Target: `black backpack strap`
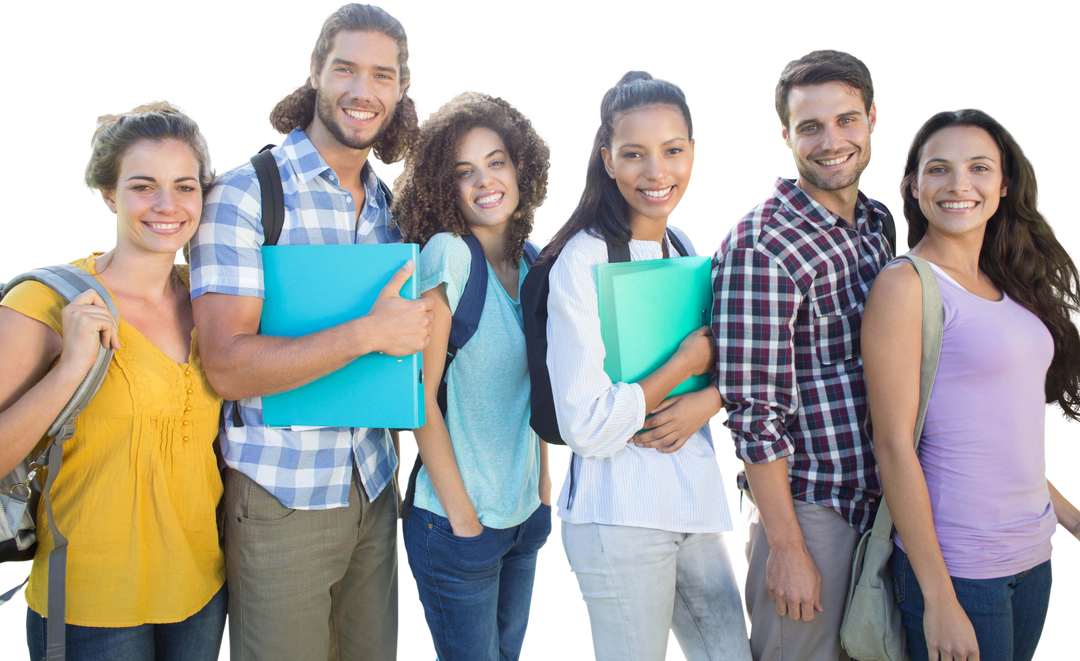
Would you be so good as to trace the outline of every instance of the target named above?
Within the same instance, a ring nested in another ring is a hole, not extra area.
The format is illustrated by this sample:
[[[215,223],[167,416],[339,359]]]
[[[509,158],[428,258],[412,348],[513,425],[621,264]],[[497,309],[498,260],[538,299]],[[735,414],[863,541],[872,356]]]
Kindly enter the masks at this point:
[[[616,245],[608,242],[607,246],[608,256],[608,263],[621,263],[631,261],[630,249],[628,244],[624,244]],[[687,250],[681,241],[673,231],[669,228],[667,231],[667,236],[670,242],[677,252],[682,256],[688,256]]]
[[[264,237],[263,246],[276,246],[284,224],[285,215],[282,182],[276,160],[270,150],[274,145],[267,145],[258,153],[250,158],[258,178],[261,190],[262,206],[262,221]]]
[[[668,228],[666,232],[668,239],[676,251],[681,256],[687,256],[689,253],[681,241],[671,228]]]
[[[882,229],[885,230],[885,238],[889,240],[889,245],[892,249],[892,258],[900,254],[900,238],[896,230],[896,214],[892,211],[892,207],[887,204],[879,198],[875,198],[873,194],[870,198],[881,213],[883,217],[881,220]]]
[[[437,395],[437,401],[444,418],[447,411],[447,402],[448,372],[457,352],[470,340],[477,330],[484,307],[486,297],[488,277],[486,256],[478,239],[474,235],[470,234],[462,237],[470,250],[471,260],[469,276],[453,316],[444,368]],[[401,508],[401,518],[407,522],[415,496],[416,481],[422,462],[418,452]]]
[[[608,263],[616,263],[631,262],[631,257],[630,250],[628,244],[614,244],[610,243],[607,243]]]
[[[270,150],[276,145],[268,144],[250,159],[259,181],[261,193],[261,219],[264,237],[263,246],[276,246],[283,228],[285,216],[282,181],[276,160]],[[234,427],[244,427],[239,411],[239,403],[234,402],[232,409],[232,421]]]

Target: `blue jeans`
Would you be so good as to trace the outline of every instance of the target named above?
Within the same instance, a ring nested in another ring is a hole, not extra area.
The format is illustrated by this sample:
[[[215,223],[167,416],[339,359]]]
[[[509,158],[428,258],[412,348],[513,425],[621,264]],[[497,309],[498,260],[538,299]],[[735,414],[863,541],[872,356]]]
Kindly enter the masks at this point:
[[[508,661],[518,659],[525,634],[531,602],[537,555],[551,531],[551,507],[542,504],[523,524],[507,529],[484,528],[479,536],[468,538],[454,536],[448,519],[414,506],[403,530],[409,564],[415,579],[438,659],[442,661]]]
[[[164,624],[146,624],[138,626],[113,628],[66,625],[67,661],[217,661],[222,639],[228,604],[227,588],[223,586],[200,611],[180,622]],[[40,661],[45,658],[47,619],[28,608],[26,621],[27,639],[31,661]]]
[[[1052,579],[1051,564],[1049,560],[1033,568],[1015,575],[989,579],[968,579],[952,577],[952,581],[958,600],[975,630],[981,661],[1031,661],[1040,638],[1048,607]],[[907,644],[911,661],[923,661],[929,658],[923,628],[924,601],[922,593],[906,554],[896,547],[890,561],[895,592],[907,634]]]

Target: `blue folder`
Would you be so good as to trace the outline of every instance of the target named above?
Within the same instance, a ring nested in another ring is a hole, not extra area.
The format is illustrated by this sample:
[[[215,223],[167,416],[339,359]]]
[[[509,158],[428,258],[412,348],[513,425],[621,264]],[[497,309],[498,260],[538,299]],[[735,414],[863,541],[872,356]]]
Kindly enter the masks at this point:
[[[685,337],[701,327],[710,324],[712,304],[711,261],[710,257],[690,256],[598,265],[597,272],[599,314],[605,350],[604,369],[613,382],[634,383],[649,375],[672,357]],[[670,396],[701,390],[711,382],[711,373],[690,377],[674,389]]]
[[[263,335],[298,337],[333,327],[368,313],[382,289],[407,260],[418,260],[417,244],[360,244],[356,245],[309,245],[269,246],[262,249],[265,296],[261,320]],[[274,427],[305,426],[360,427],[411,429],[423,426],[425,417],[422,376],[422,354],[397,357],[375,353],[362,356],[338,370],[299,388],[263,398],[263,421]],[[417,299],[417,282],[414,276],[406,282],[400,293],[403,298]]]

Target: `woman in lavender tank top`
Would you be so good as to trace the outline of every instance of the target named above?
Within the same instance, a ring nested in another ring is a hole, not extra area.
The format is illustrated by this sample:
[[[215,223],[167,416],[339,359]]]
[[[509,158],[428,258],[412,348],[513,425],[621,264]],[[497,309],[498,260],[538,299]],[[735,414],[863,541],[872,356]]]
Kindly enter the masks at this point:
[[[1080,421],[1080,336],[1069,315],[1080,306],[1080,275],[1037,208],[1034,170],[1011,135],[993,119],[977,109],[935,114],[917,133],[910,150],[901,187],[912,253],[932,263],[942,295],[944,326],[941,356],[918,451],[912,441],[918,408],[922,309],[920,280],[911,263],[901,259],[880,272],[863,312],[862,349],[877,456],[884,491],[897,528],[891,567],[912,661],[1031,660],[1045,620],[1051,580],[1050,539],[1058,522],[1080,538],[1080,513],[1046,480],[1044,444],[1045,404],[1057,404],[1067,417]]]

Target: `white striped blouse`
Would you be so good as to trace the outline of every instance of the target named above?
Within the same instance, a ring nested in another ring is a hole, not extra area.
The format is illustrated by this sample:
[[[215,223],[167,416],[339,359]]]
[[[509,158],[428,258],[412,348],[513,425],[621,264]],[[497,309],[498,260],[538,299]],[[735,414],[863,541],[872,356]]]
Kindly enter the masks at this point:
[[[682,533],[731,531],[732,525],[708,424],[693,435],[678,451],[666,454],[650,448],[639,448],[626,442],[643,426],[646,414],[643,390],[638,384],[613,383],[602,368],[605,355],[598,312],[596,265],[608,262],[606,243],[582,231],[569,240],[549,273],[548,364],[560,433],[574,453],[558,502],[559,517],[570,523],[592,523],[641,527]],[[658,241],[630,240],[632,261],[659,259],[664,255]],[[697,254],[684,232],[673,230],[691,255]],[[677,254],[669,244],[669,255]]]

